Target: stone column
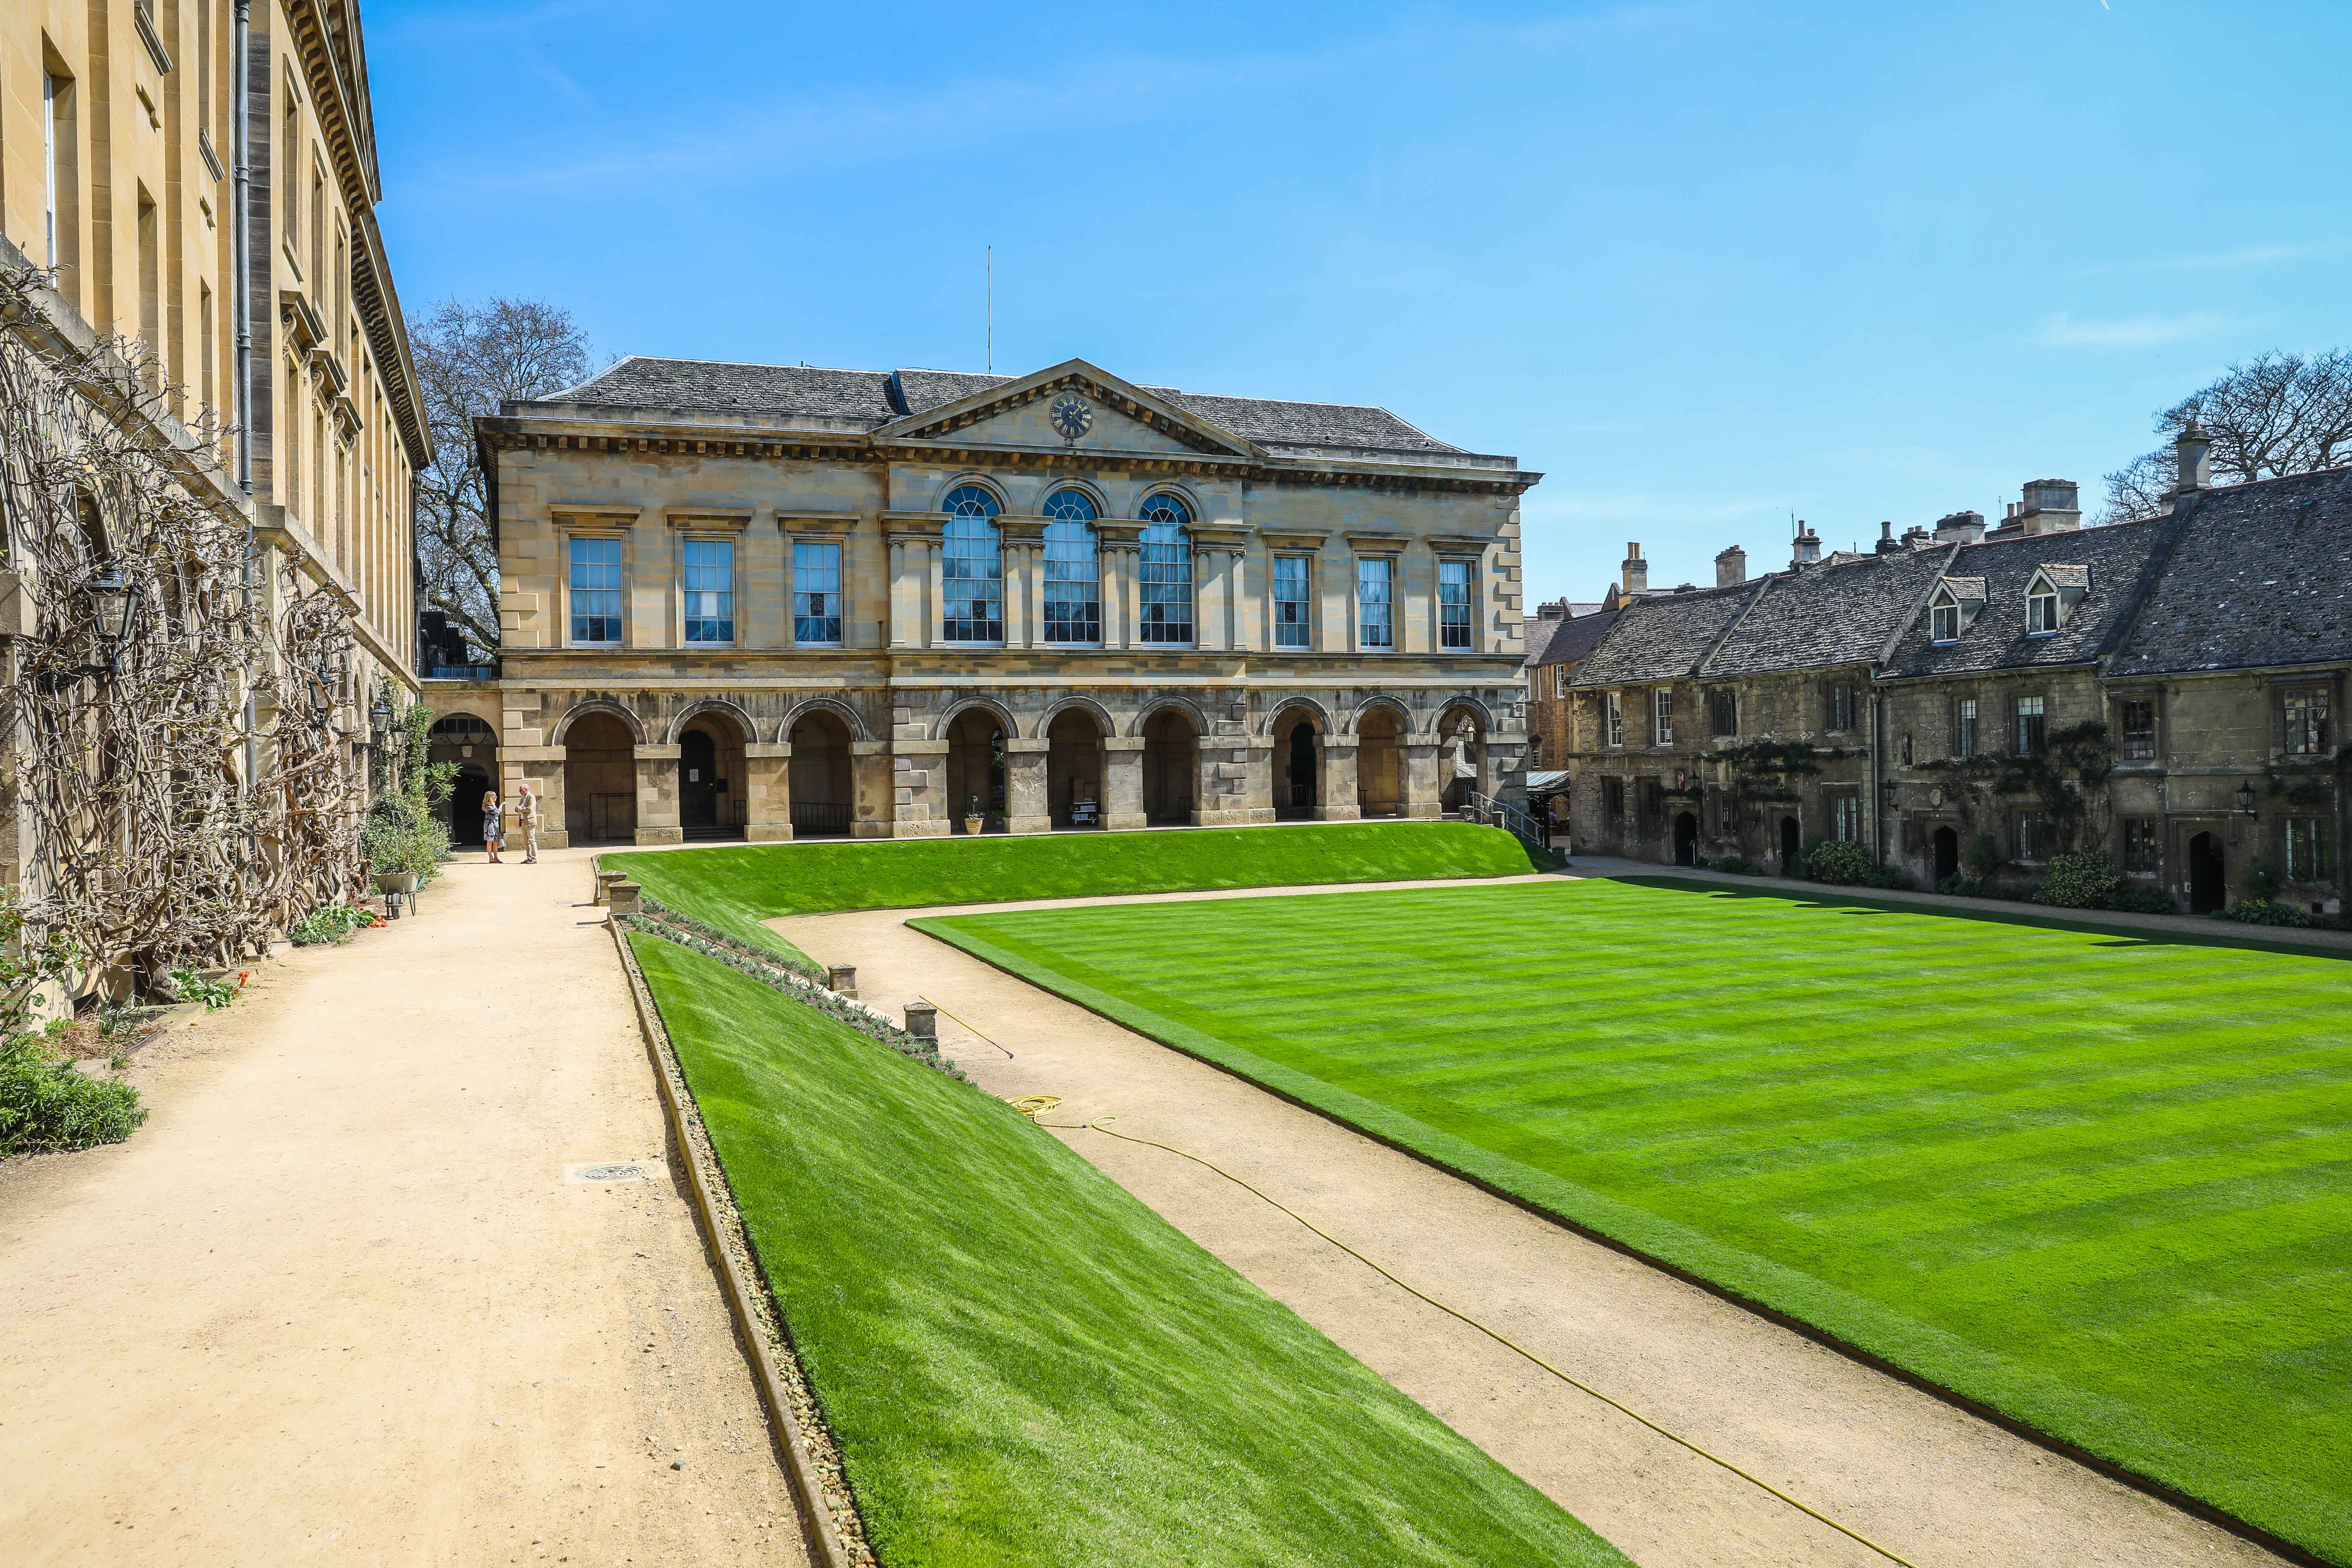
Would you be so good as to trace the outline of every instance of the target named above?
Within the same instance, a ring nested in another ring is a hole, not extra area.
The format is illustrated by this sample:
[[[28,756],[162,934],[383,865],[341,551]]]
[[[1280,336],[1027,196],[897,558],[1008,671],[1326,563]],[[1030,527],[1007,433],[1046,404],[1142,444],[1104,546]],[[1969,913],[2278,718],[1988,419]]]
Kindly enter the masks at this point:
[[[888,541],[888,606],[887,646],[893,647],[914,647],[916,618],[911,603],[913,589],[908,578],[908,559],[911,547],[908,542],[895,537]]]
[[[862,838],[892,837],[897,817],[894,763],[889,742],[877,741],[853,741],[851,748],[855,804],[852,836]]]
[[[1427,743],[1400,743],[1404,770],[1404,816],[1413,819],[1434,820],[1443,814],[1443,790],[1447,781],[1440,775],[1441,747],[1433,742]]]
[[[1006,738],[1007,830],[1013,834],[1044,833],[1051,828],[1047,763],[1049,743],[1045,738]]]
[[[1249,618],[1244,613],[1246,561],[1244,552],[1238,547],[1226,551],[1226,629],[1225,647],[1231,650],[1244,650],[1248,645]]]
[[[1103,738],[1104,826],[1110,830],[1139,829],[1148,825],[1143,806],[1142,765],[1145,742],[1141,737],[1109,736]]]
[[[1321,737],[1322,764],[1320,771],[1321,795],[1317,819],[1328,821],[1350,821],[1361,818],[1358,793],[1356,737],[1327,734]]]
[[[790,746],[789,742],[752,743],[744,746],[747,778],[745,837],[748,842],[773,842],[792,839],[789,795]]]
[[[639,745],[635,747],[637,819],[635,842],[641,845],[673,844],[684,841],[679,815],[678,785],[680,746],[673,745]]]
[[[939,646],[944,639],[943,545],[939,540],[925,541],[926,581],[928,590],[922,646],[927,648]]]

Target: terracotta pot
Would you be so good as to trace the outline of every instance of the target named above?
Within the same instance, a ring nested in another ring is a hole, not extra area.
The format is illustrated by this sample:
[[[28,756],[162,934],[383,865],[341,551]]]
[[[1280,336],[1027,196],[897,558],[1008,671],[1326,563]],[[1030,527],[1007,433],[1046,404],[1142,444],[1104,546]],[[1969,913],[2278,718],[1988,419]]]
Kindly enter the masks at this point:
[[[968,816],[962,819],[967,835],[977,836],[982,832],[984,822],[983,817],[974,816]]]

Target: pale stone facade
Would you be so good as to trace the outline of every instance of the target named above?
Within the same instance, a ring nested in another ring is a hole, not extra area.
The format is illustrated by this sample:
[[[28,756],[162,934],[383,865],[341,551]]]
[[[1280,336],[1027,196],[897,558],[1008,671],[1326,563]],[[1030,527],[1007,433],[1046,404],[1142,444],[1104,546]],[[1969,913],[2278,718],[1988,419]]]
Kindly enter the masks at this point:
[[[530,778],[548,797],[549,840],[780,839],[815,832],[909,837],[981,831],[1438,815],[1460,791],[1440,753],[1466,741],[1483,794],[1509,792],[1521,768],[1518,496],[1541,476],[1440,443],[1378,408],[1196,396],[1132,384],[1076,360],[1022,378],[630,359],[586,384],[478,423],[495,488],[502,586],[501,677],[494,683],[434,685],[436,708],[475,713],[493,726],[505,788]]]

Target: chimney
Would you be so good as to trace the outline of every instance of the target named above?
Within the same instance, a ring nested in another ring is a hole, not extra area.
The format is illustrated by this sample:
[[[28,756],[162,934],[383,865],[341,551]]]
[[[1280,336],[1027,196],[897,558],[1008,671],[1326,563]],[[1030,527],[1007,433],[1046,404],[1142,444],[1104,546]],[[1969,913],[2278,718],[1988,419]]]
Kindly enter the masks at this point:
[[[2039,479],[2027,482],[2022,488],[2022,501],[2011,508],[2011,517],[2026,535],[2034,535],[2078,530],[2081,522],[2077,486],[2072,481],[2061,479]]]
[[[1541,621],[1562,621],[1569,618],[1567,600],[1563,599],[1558,601],[1545,602],[1537,606],[1537,618]]]
[[[1892,554],[1899,552],[1903,548],[1894,536],[1891,521],[1882,521],[1880,537],[1875,543],[1875,552],[1880,554]]]
[[[1739,585],[1747,580],[1747,567],[1744,548],[1735,545],[1718,553],[1715,559],[1717,574],[1717,587]]]
[[[1629,542],[1627,558],[1622,563],[1622,589],[1626,597],[1647,593],[1647,565],[1641,556],[1641,545],[1637,542]]]
[[[2210,438],[2200,424],[2192,419],[2175,440],[2177,472],[2175,494],[2183,494],[2210,487]]]
[[[1931,538],[1934,542],[1971,544],[1979,542],[1985,534],[1985,521],[1982,514],[1969,510],[1948,514],[1937,521]]]
[[[1793,544],[1792,566],[1802,566],[1817,563],[1820,559],[1821,542],[1819,536],[1811,530],[1809,524],[1800,519]]]
[[[1902,544],[1906,550],[1915,551],[1927,548],[1930,541],[1929,531],[1922,525],[1914,524],[1906,528],[1902,537]]]

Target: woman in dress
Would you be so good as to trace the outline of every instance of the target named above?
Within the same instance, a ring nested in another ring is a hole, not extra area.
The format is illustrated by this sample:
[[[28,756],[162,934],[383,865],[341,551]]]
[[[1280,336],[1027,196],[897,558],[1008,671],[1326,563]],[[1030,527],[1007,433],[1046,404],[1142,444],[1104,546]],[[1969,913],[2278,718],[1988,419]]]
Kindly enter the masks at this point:
[[[499,851],[503,832],[501,801],[496,790],[487,791],[483,800],[483,830],[488,864],[499,864]]]

